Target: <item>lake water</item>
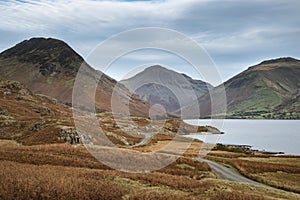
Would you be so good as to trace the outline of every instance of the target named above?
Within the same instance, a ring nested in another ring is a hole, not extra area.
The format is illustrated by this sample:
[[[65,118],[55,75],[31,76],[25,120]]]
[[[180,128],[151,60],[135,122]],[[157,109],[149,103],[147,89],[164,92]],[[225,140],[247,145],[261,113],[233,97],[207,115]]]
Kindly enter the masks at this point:
[[[214,126],[218,128],[226,134],[216,136],[206,135],[191,135],[188,137],[196,138],[209,143],[236,144],[247,145],[251,145],[253,149],[263,150],[267,151],[278,152],[283,152],[286,154],[300,155],[300,120],[243,120],[227,119],[222,121],[220,120],[217,121],[213,120],[185,120],[185,122],[190,124],[197,125],[210,125]]]

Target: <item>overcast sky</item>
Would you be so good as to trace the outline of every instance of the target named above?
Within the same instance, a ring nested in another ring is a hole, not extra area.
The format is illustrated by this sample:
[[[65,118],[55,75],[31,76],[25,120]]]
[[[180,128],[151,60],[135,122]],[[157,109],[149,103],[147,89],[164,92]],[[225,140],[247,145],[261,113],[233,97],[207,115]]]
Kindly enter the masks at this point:
[[[128,1],[72,0],[43,0],[33,1],[29,0],[9,1],[0,0],[0,12],[1,16],[0,25],[0,50],[2,51],[25,39],[33,37],[52,37],[63,40],[69,44],[72,48],[85,58],[100,43],[111,36],[130,29],[146,27],[158,27],[176,30],[195,40],[204,47],[217,66],[224,81],[251,66],[267,59],[290,56],[300,59],[300,0],[235,1],[192,0]],[[185,63],[172,58],[164,53],[149,51],[132,53],[123,63],[119,62],[114,68],[106,72],[115,79],[119,79],[123,77],[126,71],[130,71],[130,66],[138,66],[149,63],[161,63],[196,78],[200,78],[187,68]]]

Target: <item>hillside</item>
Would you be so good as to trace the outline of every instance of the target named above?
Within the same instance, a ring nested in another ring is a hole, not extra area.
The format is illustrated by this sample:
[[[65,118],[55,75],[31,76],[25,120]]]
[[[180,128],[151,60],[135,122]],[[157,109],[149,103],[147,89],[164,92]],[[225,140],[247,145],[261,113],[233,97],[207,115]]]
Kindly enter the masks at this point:
[[[102,75],[97,88],[96,95],[96,105],[101,110],[111,110],[111,96],[113,89],[117,82],[111,78],[104,74],[95,70],[86,64],[81,56],[74,51],[71,47],[64,42],[56,39],[48,38],[32,38],[32,39],[24,41],[5,51],[0,54],[0,77],[6,79],[19,81],[35,93],[47,95],[55,98],[62,102],[71,104],[72,100],[72,95],[73,87],[76,75],[81,65],[85,63],[89,74],[88,76]],[[131,114],[144,115],[148,114],[148,109],[150,105],[140,99],[135,95],[131,95],[129,91],[121,85],[117,90],[120,98],[125,102],[131,99]],[[85,98],[94,98],[93,93],[85,94]]]
[[[120,81],[121,83],[144,99],[154,104],[161,104],[165,108],[167,112],[173,112],[181,107],[187,105],[203,95],[209,91],[212,87],[211,85],[200,80],[195,80],[185,74],[181,74],[158,65],[156,65],[147,68],[143,71],[128,79]]]
[[[256,117],[269,118],[298,118],[300,111],[300,92],[299,88],[300,84],[300,61],[293,58],[280,58],[261,62],[260,64],[250,67],[246,70],[225,82],[224,85],[227,97],[227,117],[240,118]],[[198,102],[202,111],[201,115],[206,116],[210,115],[210,95],[206,94],[198,99],[193,105],[185,108],[192,112],[194,107]],[[214,93],[219,101],[221,101],[221,99],[218,95],[221,89],[221,85],[213,89],[212,93]]]
[[[73,126],[72,115],[71,109],[66,105],[58,103],[56,99],[42,95],[35,95],[29,90],[17,81],[11,81],[0,79],[0,139],[12,139],[24,144],[38,144],[51,143],[64,142],[63,138],[59,139],[59,130]]]
[[[300,112],[300,88],[299,90],[300,82],[300,61],[292,58],[281,58],[272,60],[265,61],[255,66],[249,68],[242,73],[225,82],[226,91],[228,100],[229,115],[249,115],[254,116],[263,114],[268,115],[280,115],[286,113]]]

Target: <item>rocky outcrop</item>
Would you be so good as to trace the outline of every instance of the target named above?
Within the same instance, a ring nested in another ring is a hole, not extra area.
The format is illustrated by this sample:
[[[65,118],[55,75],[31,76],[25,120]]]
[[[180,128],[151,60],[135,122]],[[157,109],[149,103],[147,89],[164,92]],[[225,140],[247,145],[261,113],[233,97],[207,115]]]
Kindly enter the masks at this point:
[[[36,113],[38,113],[42,116],[53,116],[55,115],[53,111],[49,108],[45,106],[34,106],[33,109]]]
[[[60,126],[59,128],[58,126],[59,139],[64,141],[65,142],[72,144],[78,144],[82,143],[81,139],[77,132],[75,127],[65,126]]]
[[[92,144],[93,142],[93,138],[89,135],[83,134],[79,134],[76,128],[77,127],[71,126],[59,126],[58,129],[59,138],[58,139],[68,143],[71,144],[83,144],[81,143],[88,144]]]

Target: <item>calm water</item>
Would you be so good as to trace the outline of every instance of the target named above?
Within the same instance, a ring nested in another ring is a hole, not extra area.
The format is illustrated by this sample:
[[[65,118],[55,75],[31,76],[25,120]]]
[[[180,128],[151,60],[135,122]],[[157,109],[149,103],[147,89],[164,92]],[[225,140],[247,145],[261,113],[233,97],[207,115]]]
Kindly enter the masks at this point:
[[[185,122],[195,125],[211,125],[219,128],[220,130],[225,132],[225,135],[211,136],[207,135],[207,136],[192,135],[189,137],[197,138],[203,141],[210,143],[237,144],[244,144],[253,146],[252,149],[264,150],[267,151],[284,152],[287,154],[300,155],[300,120],[237,120],[225,119],[223,126],[220,120],[215,123],[210,120],[185,120]]]

